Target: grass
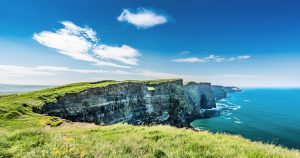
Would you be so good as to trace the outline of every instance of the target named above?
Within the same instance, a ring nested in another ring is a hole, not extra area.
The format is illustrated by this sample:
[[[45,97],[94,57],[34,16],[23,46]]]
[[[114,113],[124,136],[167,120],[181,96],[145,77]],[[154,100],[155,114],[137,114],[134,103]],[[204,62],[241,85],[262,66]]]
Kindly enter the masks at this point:
[[[59,127],[51,128],[37,128],[18,130],[11,133],[7,132],[0,139],[0,155],[8,157],[69,157],[118,157],[122,158],[141,157],[209,157],[226,157],[230,158],[251,157],[256,158],[273,157],[292,158],[300,156],[298,151],[287,150],[273,145],[268,145],[256,142],[252,142],[239,136],[235,136],[223,134],[213,134],[206,131],[195,131],[187,129],[178,129],[174,127],[166,126],[135,126],[124,124],[119,124],[107,126],[98,126],[90,124],[78,123],[72,124],[68,123]]]
[[[166,82],[179,80],[177,79],[169,80],[145,81],[106,81],[90,83],[86,82],[67,85],[28,93],[0,96],[0,158],[9,157],[103,157],[195,157],[251,157],[255,158],[260,157],[300,157],[299,150],[291,150],[269,144],[265,144],[258,142],[252,142],[239,136],[223,134],[213,134],[206,131],[195,131],[188,129],[178,129],[174,127],[166,126],[135,126],[124,124],[119,124],[107,126],[97,126],[92,124],[78,123],[69,123],[57,117],[45,116],[38,114],[32,112],[32,107],[39,107],[48,102],[56,102],[56,98],[67,94],[80,92],[90,88],[103,87],[114,84],[144,82],[151,85]]]
[[[152,80],[147,80],[142,82],[145,82],[146,84],[153,85],[163,83],[169,82],[180,81],[183,79],[176,78],[174,79],[166,79]]]

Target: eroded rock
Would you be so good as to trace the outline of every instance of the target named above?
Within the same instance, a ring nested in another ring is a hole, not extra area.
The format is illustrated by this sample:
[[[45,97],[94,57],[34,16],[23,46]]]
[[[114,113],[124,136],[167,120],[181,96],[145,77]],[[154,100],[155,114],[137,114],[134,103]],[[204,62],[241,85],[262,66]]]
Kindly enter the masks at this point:
[[[173,81],[157,83],[139,82],[127,82],[111,85],[105,87],[93,88],[77,93],[66,94],[65,96],[58,98],[56,103],[51,103],[45,104],[39,112],[48,115],[61,117],[72,121],[85,122],[93,122],[97,124],[112,124],[120,122],[127,122],[131,124],[167,124],[179,127],[187,127],[192,120],[200,117],[201,109],[208,109],[216,107],[215,97],[210,83],[199,83],[191,82],[185,85],[183,84],[183,80],[179,79]]]

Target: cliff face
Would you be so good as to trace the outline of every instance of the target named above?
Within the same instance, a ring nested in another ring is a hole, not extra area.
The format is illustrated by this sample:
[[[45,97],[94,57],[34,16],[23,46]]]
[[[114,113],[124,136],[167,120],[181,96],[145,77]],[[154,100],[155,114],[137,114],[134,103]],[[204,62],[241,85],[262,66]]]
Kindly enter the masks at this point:
[[[202,83],[190,82],[185,85],[184,86],[184,93],[186,101],[189,106],[188,107],[188,114],[190,114],[197,117],[198,116],[200,115],[200,110],[203,109],[209,109],[214,108],[217,106],[216,105],[213,92],[212,93],[211,84],[209,83]]]
[[[200,109],[210,109],[216,107],[215,97],[210,83],[199,83],[191,82],[185,85],[181,79],[172,81],[159,83],[143,82],[127,82],[111,85],[105,87],[88,89],[84,91],[77,93],[66,94],[65,96],[58,98],[56,103],[50,103],[45,105],[38,112],[45,114],[61,117],[72,121],[89,122],[94,122],[97,124],[111,124],[119,122],[127,122],[133,124],[167,124],[179,127],[187,127],[192,120],[201,116]]]
[[[233,87],[223,87],[224,90],[228,93],[237,92],[242,91],[237,87],[231,86]]]
[[[227,93],[223,86],[221,86],[213,85],[212,88],[212,90],[214,94],[216,100],[219,100],[227,97]]]

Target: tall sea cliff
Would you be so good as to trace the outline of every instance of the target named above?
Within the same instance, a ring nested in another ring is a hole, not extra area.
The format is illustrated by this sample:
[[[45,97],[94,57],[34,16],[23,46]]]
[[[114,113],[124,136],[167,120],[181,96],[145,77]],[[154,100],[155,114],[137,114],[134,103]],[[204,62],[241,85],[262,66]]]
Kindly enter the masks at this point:
[[[93,122],[97,124],[107,125],[122,122],[141,125],[144,124],[166,124],[178,127],[188,127],[191,121],[202,117],[202,110],[216,108],[216,99],[221,99],[226,97],[227,91],[229,91],[230,87],[225,88],[221,86],[213,86],[209,83],[203,83],[189,82],[184,84],[182,79],[175,79],[177,80],[154,81],[150,82],[146,81],[139,82],[133,81],[123,82],[102,87],[91,88],[77,93],[71,93],[57,98],[56,102],[47,103],[39,109],[34,109],[35,112],[63,118],[68,120],[82,122]],[[238,89],[231,89],[231,91],[235,91]],[[103,83],[108,81],[99,81]]]

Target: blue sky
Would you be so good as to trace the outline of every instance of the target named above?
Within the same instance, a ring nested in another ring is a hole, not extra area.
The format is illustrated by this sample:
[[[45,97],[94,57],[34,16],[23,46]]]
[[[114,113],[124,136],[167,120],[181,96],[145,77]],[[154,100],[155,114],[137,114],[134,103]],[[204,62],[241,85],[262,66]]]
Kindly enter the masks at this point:
[[[175,1],[115,0],[100,1],[92,0],[83,1],[35,0],[1,0],[0,8],[0,83],[21,84],[62,84],[81,81],[93,81],[105,79],[123,80],[129,79],[181,78],[203,82],[210,82],[214,84],[231,85],[246,87],[300,87],[300,14],[299,10],[300,2],[295,0],[252,1],[228,0],[195,0]]]

